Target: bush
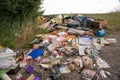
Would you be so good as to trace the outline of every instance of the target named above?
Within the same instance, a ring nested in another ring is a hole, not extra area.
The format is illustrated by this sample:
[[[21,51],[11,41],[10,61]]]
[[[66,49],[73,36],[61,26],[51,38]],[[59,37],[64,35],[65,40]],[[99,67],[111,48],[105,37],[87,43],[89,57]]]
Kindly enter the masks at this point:
[[[40,5],[42,4],[42,0],[2,0],[2,1],[0,0],[0,44],[1,42],[0,46],[1,45],[8,47],[13,48],[17,47],[15,45],[15,38],[12,36],[16,33],[22,33],[23,30],[21,29],[25,29],[23,28],[27,26],[26,25],[31,21],[34,21],[36,17],[36,16],[41,15],[42,15],[43,11],[41,11],[41,7]],[[29,31],[27,32],[24,32],[25,35],[26,34],[25,36],[22,36],[27,39],[28,38],[32,36],[31,34],[31,36],[27,36],[27,38],[26,36],[27,34],[28,32],[28,34],[33,33]],[[21,45],[19,45],[16,43],[19,47]],[[39,9],[39,13],[38,11]]]

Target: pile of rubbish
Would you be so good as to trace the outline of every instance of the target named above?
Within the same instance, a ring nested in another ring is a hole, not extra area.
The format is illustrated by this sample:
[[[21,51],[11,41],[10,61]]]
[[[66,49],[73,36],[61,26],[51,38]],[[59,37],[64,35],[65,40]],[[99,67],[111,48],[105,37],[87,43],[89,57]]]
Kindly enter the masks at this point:
[[[61,25],[69,27],[67,28],[72,28],[80,30],[85,30],[86,31],[92,29],[90,28],[94,29],[92,28],[97,29],[102,29],[107,28],[108,24],[107,25],[107,20],[103,19],[96,19],[92,17],[88,17],[81,15],[74,15],[70,14],[72,15],[66,15],[63,14],[55,16],[54,17],[50,19],[50,27],[48,28],[56,28],[56,25]]]
[[[47,27],[42,27],[50,31],[49,34],[41,34],[35,35],[36,39],[29,44],[33,46],[33,48],[32,49],[22,52],[15,52],[12,50],[8,48],[5,48],[1,47],[0,50],[0,76],[3,80],[41,80],[42,75],[40,74],[44,74],[47,70],[47,78],[43,80],[54,80],[59,79],[62,75],[71,73],[74,71],[78,72],[79,76],[80,76],[81,80],[112,80],[107,76],[111,76],[111,74],[107,71],[103,69],[107,68],[110,68],[110,66],[99,56],[101,48],[105,46],[105,45],[109,45],[111,43],[115,43],[117,39],[107,38],[102,37],[106,35],[104,28],[99,31],[95,34],[100,37],[93,36],[93,31],[89,30],[77,29],[73,27],[74,26],[68,28],[68,25],[67,27],[63,26],[53,23],[48,22],[47,25],[48,23]],[[44,73],[39,72],[42,70],[46,70],[45,71]],[[70,27],[70,24],[66,24],[69,25]],[[37,70],[36,68],[37,66]]]

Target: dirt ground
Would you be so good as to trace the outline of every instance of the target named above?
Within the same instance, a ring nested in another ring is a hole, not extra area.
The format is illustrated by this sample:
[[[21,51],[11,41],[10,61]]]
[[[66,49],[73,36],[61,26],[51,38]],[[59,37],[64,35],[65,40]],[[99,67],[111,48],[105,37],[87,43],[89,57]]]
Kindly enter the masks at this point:
[[[100,56],[101,56],[103,60],[104,60],[110,65],[110,69],[107,70],[112,74],[112,76],[113,80],[120,80],[120,61],[119,63],[120,59],[120,42],[119,44],[120,40],[120,31],[118,32],[114,32],[110,34],[109,34],[105,37],[109,38],[113,38],[117,39],[117,43],[110,44],[109,46],[106,46],[102,48]]]

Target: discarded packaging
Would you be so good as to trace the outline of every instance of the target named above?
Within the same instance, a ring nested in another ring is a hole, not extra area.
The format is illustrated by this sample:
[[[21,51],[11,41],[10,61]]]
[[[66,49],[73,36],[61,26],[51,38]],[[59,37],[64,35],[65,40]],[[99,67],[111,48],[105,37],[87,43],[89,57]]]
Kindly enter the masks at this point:
[[[63,73],[70,73],[71,72],[68,67],[69,66],[64,66],[66,67],[60,67],[60,72]]]
[[[33,59],[37,58],[42,55],[43,55],[44,51],[43,50],[35,49],[33,51],[32,49],[32,53],[31,51],[28,55],[32,57]]]
[[[91,58],[87,55],[83,56],[82,57],[83,66],[86,68],[92,68],[93,66],[93,62]]]
[[[102,30],[100,30],[96,32],[96,36],[101,37],[102,37],[106,36],[106,32],[103,28]]]
[[[96,60],[99,66],[99,68],[109,68],[111,67],[107,64],[109,63],[107,63],[99,57],[96,57]]]
[[[117,40],[113,38],[107,38],[106,40],[110,42],[111,43],[117,43]]]
[[[87,80],[93,80],[91,79],[95,76],[96,72],[92,70],[86,69],[84,69],[81,73],[82,78],[86,79]]]

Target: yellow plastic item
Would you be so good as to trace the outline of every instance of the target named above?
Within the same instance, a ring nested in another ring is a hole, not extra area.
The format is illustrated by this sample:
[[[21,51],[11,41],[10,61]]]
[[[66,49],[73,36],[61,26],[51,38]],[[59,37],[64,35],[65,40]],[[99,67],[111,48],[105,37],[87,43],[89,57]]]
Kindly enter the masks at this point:
[[[0,49],[3,48],[0,44]]]

